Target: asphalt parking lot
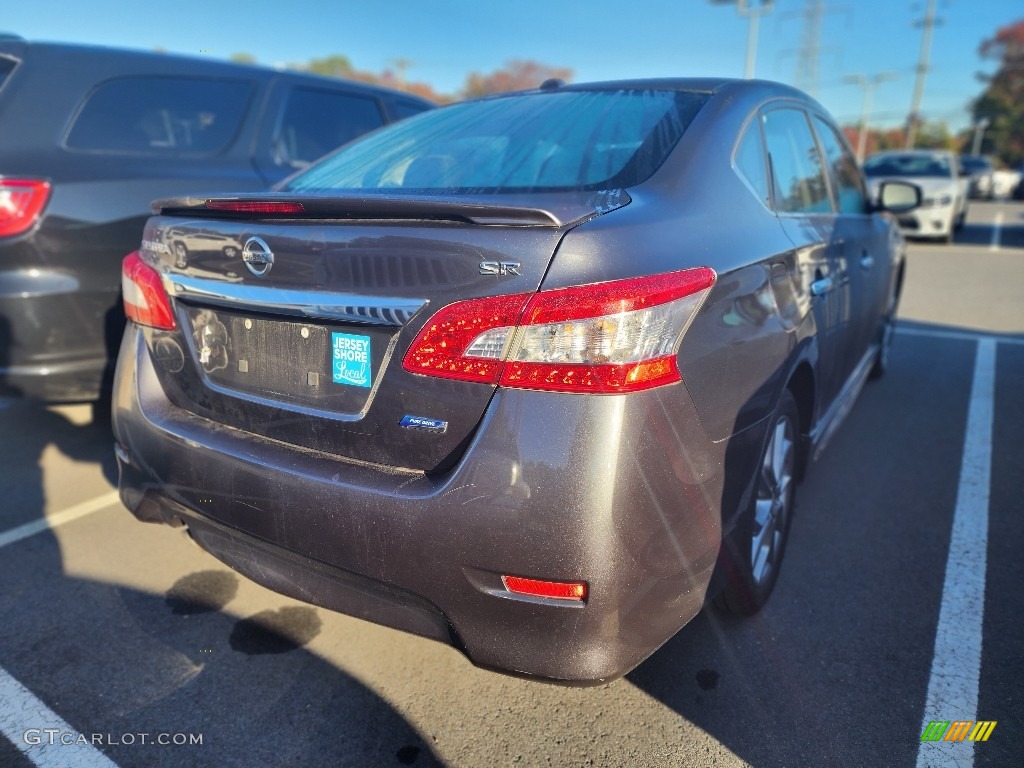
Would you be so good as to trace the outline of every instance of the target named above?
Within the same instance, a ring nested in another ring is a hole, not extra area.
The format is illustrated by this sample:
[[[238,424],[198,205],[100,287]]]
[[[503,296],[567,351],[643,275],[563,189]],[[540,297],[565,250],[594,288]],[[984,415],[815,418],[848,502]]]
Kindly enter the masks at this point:
[[[1024,502],[1024,203],[974,203],[966,226],[952,246],[913,243],[891,373],[867,389],[800,489],[786,563],[770,605],[754,619],[736,620],[709,608],[631,675],[601,688],[571,689],[514,679],[475,669],[454,649],[292,601],[248,582],[222,566],[173,529],[137,523],[116,500],[111,430],[85,406],[43,408],[15,400],[0,406],[0,766],[123,766],[651,765],[860,766],[967,765],[1024,766]],[[920,742],[929,720],[996,720],[988,742]]]

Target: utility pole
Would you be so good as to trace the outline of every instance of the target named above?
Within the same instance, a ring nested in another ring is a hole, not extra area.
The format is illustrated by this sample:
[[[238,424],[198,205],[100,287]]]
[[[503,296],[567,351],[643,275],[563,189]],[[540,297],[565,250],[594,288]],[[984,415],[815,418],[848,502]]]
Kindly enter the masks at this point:
[[[920,116],[920,108],[926,76],[928,71],[933,27],[942,22],[936,18],[936,0],[927,0],[925,17],[917,25],[923,27],[923,34],[911,107],[908,115],[905,148],[913,150]]]
[[[980,152],[982,139],[987,128],[990,124],[989,118],[982,118],[976,123],[973,137],[972,150],[971,154],[977,156]]]
[[[803,28],[797,63],[795,82],[796,86],[813,97],[817,96],[818,80],[818,67],[821,50],[820,42],[822,18],[824,11],[824,0],[805,0],[805,7],[803,13]]]
[[[854,74],[843,76],[843,82],[860,85],[864,92],[862,111],[858,134],[857,161],[862,164],[865,156],[867,134],[872,104],[874,87],[883,82],[896,79],[898,74],[891,72],[877,74],[869,78],[863,74]]]

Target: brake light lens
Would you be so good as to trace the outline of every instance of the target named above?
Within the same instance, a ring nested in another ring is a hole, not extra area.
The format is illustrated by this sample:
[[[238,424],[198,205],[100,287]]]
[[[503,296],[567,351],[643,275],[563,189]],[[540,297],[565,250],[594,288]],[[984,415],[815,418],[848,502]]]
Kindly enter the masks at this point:
[[[280,214],[303,213],[305,209],[301,203],[280,201],[224,201],[208,200],[205,204],[206,208],[213,210],[248,213],[267,214]]]
[[[19,235],[30,229],[38,219],[48,199],[51,188],[48,182],[36,180],[0,179],[0,237]]]
[[[502,577],[502,581],[507,590],[514,593],[547,598],[577,601],[585,601],[587,594],[587,585],[583,582],[553,582],[506,575]]]
[[[424,327],[406,355],[404,367],[411,372],[513,387],[577,393],[621,393],[653,388],[682,380],[675,359],[680,340],[717,278],[712,269],[704,267],[664,274],[526,294],[517,294],[459,302],[441,309]]]
[[[139,324],[163,330],[173,330],[176,326],[169,298],[164,288],[158,272],[142,260],[138,251],[134,251],[124,258],[122,265],[122,291],[125,315],[131,320]]]
[[[506,349],[516,324],[532,294],[513,294],[457,302],[441,309],[426,323],[407,353],[403,364],[406,370],[439,377],[493,384],[498,381]]]

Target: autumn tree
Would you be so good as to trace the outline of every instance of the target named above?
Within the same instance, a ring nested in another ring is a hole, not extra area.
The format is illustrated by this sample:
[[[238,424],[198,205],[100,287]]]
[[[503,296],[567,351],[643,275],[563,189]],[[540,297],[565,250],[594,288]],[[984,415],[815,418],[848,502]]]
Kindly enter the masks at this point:
[[[409,92],[437,103],[451,102],[451,98],[437,92],[428,83],[409,81],[405,76],[405,71],[412,66],[412,62],[406,59],[399,59],[394,62],[399,71],[397,75],[393,70],[387,69],[382,72],[377,73],[356,69],[345,55],[336,54],[327,57],[311,60],[303,64],[290,64],[290,68],[321,75],[358,81]]]
[[[498,93],[536,88],[546,80],[552,78],[569,81],[573,73],[571,69],[554,67],[530,60],[509,60],[503,67],[488,74],[473,72],[468,75],[461,93],[463,98],[473,98]]]
[[[1000,62],[995,74],[981,77],[987,84],[985,90],[973,103],[973,116],[975,123],[984,119],[988,120],[983,149],[999,156],[1008,166],[1016,166],[1024,162],[1024,19],[998,29],[995,36],[982,42],[979,51],[980,57]]]

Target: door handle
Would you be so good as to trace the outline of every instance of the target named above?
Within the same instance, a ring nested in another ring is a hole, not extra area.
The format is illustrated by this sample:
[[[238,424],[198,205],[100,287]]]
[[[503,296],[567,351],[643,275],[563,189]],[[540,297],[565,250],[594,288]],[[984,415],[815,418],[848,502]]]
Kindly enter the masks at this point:
[[[873,266],[874,262],[874,257],[869,254],[864,254],[860,259],[860,264],[863,269],[869,269]]]
[[[832,290],[834,286],[834,281],[830,276],[813,281],[810,287],[812,295],[817,296],[821,296],[826,294]]]

